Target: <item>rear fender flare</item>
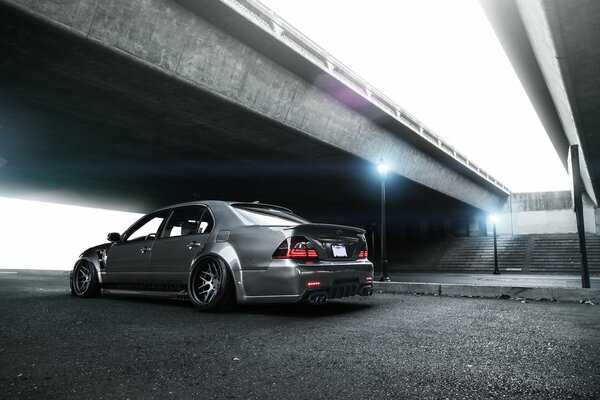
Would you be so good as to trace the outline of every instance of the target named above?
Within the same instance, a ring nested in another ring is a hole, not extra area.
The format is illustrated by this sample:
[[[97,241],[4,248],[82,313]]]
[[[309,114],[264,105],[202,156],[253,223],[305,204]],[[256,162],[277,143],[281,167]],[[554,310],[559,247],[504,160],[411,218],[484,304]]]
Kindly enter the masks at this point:
[[[215,243],[209,248],[207,247],[204,252],[193,259],[189,270],[190,274],[197,263],[207,258],[216,258],[221,260],[229,270],[233,278],[237,300],[240,301],[245,298],[245,291],[243,285],[241,270],[241,267],[238,256],[234,248],[228,243]]]

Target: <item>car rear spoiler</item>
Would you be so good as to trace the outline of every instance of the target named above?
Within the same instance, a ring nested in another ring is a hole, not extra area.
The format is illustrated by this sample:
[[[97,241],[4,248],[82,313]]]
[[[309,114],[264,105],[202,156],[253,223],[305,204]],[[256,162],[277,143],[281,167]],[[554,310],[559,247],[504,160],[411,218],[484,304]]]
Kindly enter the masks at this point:
[[[294,214],[292,210],[281,206],[262,203],[256,202],[236,202],[232,203],[228,203],[232,206],[236,206],[246,208],[250,208],[268,210],[273,210],[287,213]]]

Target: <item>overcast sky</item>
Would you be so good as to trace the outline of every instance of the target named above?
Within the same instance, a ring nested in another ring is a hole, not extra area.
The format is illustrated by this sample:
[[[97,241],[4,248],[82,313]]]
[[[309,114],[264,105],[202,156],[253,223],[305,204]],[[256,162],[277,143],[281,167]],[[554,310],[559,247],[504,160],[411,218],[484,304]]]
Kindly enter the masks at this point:
[[[569,190],[568,176],[546,134],[505,54],[477,0],[305,0],[301,1],[279,0],[260,0],[268,7],[410,113],[472,160],[516,192]]]

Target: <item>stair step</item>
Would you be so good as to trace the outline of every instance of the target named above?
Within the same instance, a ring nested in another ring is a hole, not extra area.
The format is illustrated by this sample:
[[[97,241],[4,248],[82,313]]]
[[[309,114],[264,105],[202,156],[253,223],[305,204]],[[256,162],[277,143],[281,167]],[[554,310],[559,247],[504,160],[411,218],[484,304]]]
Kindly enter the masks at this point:
[[[390,256],[391,263],[390,268],[400,271],[439,271],[462,272],[488,271],[494,266],[494,252],[493,239],[489,237],[466,237],[444,239],[431,242],[423,242],[411,243],[399,250],[400,255],[395,257]],[[576,234],[536,235],[503,236],[498,238],[497,245],[499,268],[510,272],[563,273],[578,273],[580,269],[580,261],[579,242]],[[600,237],[589,235],[586,239],[590,272],[600,272]]]

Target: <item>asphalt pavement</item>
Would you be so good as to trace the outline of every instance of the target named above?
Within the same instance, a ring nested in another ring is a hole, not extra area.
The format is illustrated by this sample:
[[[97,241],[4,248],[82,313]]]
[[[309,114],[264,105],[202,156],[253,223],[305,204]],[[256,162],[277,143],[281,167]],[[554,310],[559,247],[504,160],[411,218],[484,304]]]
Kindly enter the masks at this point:
[[[3,271],[0,275],[0,397],[8,399],[31,398],[92,399],[321,399],[379,399],[386,398],[429,399],[600,399],[600,306],[578,303],[385,294],[332,302],[324,306],[283,306],[241,307],[227,314],[200,314],[186,301],[112,297],[81,299],[69,296],[66,275]]]

